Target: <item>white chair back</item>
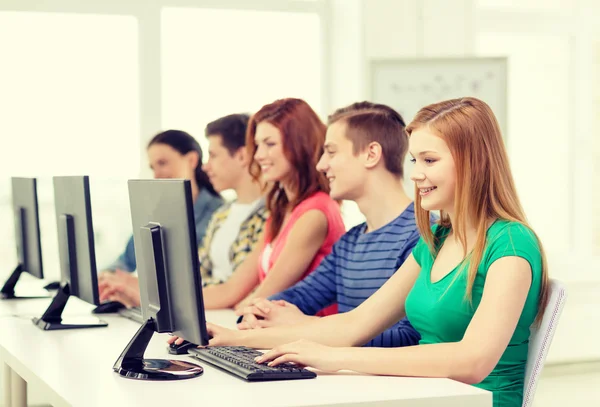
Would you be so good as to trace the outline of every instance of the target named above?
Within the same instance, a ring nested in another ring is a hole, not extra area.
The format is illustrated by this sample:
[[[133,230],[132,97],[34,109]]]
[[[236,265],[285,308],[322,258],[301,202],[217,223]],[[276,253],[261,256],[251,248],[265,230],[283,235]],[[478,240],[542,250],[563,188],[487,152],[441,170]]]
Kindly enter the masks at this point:
[[[566,290],[562,284],[556,280],[550,279],[549,286],[549,299],[539,328],[532,327],[530,337],[525,379],[523,402],[522,407],[531,407],[532,405],[539,378],[542,370],[565,303],[566,297]]]

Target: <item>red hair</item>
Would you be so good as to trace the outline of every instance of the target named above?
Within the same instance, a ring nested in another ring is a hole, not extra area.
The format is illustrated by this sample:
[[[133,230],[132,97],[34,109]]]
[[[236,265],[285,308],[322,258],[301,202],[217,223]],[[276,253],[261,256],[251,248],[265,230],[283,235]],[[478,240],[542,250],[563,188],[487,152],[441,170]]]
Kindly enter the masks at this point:
[[[542,259],[542,272],[541,285],[536,322],[540,322],[548,297],[548,280],[547,263],[541,242],[528,223],[517,194],[508,159],[498,123],[490,107],[484,102],[475,98],[467,97],[432,104],[421,109],[406,129],[409,136],[417,129],[425,127],[444,140],[449,148],[456,166],[455,219],[450,220],[449,215],[441,211],[441,225],[452,229],[465,249],[463,265],[469,262],[467,280],[466,297],[470,300],[478,266],[482,259],[486,243],[486,233],[489,220],[497,218],[519,223],[527,227],[537,237]],[[421,199],[418,189],[415,184],[415,212],[419,229],[431,252],[435,254],[436,243],[429,222],[429,212],[421,207]],[[470,253],[466,253],[466,230],[467,218],[477,227],[477,235],[475,245]]]
[[[277,128],[281,133],[283,152],[286,158],[295,170],[290,176],[290,187],[293,197],[292,201],[288,201],[288,196],[280,189],[280,182],[276,182],[271,188],[267,196],[267,208],[270,212],[271,219],[268,236],[275,238],[279,233],[286,213],[291,210],[308,197],[319,191],[329,193],[329,186],[325,175],[317,170],[316,166],[323,152],[323,147],[325,139],[326,127],[311,107],[304,100],[291,98],[277,100],[264,106],[252,116],[248,124],[246,139],[246,145],[251,157],[255,155],[257,148],[255,141],[256,130],[258,123],[265,121]],[[254,158],[249,169],[252,176],[258,180],[261,175],[261,169]]]

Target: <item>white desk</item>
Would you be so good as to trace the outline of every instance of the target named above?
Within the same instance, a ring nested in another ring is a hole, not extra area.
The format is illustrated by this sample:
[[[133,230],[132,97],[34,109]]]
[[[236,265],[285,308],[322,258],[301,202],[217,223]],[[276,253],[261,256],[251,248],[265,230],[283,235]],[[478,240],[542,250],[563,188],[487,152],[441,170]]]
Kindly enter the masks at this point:
[[[492,407],[492,393],[447,379],[383,377],[349,373],[327,374],[318,372],[318,378],[309,380],[249,383],[216,369],[205,363],[199,363],[205,370],[203,375],[193,379],[170,382],[137,381],[121,377],[112,371],[113,364],[139,327],[136,323],[118,316],[103,316],[110,327],[64,331],[43,331],[33,325],[29,317],[41,314],[49,303],[49,299],[0,301],[0,360],[4,364],[5,406],[26,406],[27,382],[48,391],[49,403],[56,407],[69,406],[103,407],[108,406],[181,406],[185,405],[262,407],[289,406],[335,406]],[[155,334],[146,352],[148,358],[179,359],[193,361],[190,357],[169,355],[166,350],[166,334]],[[208,311],[207,316],[208,321],[231,327],[234,325],[234,314],[230,311]],[[93,306],[71,297],[64,315],[87,315]],[[10,316],[20,313],[23,317]]]

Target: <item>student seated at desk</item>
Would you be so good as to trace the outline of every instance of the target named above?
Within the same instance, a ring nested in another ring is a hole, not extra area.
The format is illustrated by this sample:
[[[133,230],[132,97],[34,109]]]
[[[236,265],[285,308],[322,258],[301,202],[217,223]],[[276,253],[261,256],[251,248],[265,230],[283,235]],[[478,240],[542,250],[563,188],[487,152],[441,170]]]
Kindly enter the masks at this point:
[[[316,164],[322,152],[326,128],[312,108],[304,100],[288,98],[279,100],[264,106],[251,117],[248,127],[246,146],[254,159],[250,167],[251,175],[271,185],[266,200],[270,214],[265,227],[265,232],[260,239],[257,246],[227,281],[222,284],[205,287],[203,291],[205,309],[230,308],[241,302],[245,305],[253,297],[266,297],[284,290],[310,274],[330,251],[332,246],[345,231],[338,203],[329,197],[329,186],[325,175],[316,170]]]
[[[245,138],[249,116],[245,114],[233,114],[218,119],[208,124],[205,129],[205,134],[209,142],[209,159],[203,168],[215,189],[220,192],[230,189],[234,190],[237,198],[234,202],[226,203],[214,212],[208,225],[205,237],[199,248],[199,258],[203,284],[217,284],[226,281],[254,248],[263,232],[267,214],[261,186],[250,174],[248,170],[249,164],[252,160],[245,146]],[[137,278],[126,275],[100,283],[100,300],[114,300],[130,306],[139,306],[140,300],[139,287]]]
[[[220,284],[226,281],[243,262],[256,246],[263,233],[268,213],[262,191],[262,187],[258,180],[254,179],[249,172],[249,166],[252,161],[245,144],[245,138],[249,119],[249,115],[233,115],[222,118],[207,125],[206,136],[209,141],[209,159],[204,168],[213,184],[220,192],[231,188],[236,192],[237,200],[224,205],[213,215],[205,238],[199,250],[200,269],[204,285]],[[233,128],[232,118],[237,120],[237,128]]]
[[[259,348],[274,348],[257,360],[276,365],[287,361],[328,371],[347,369],[372,374],[425,377],[445,377],[472,384],[493,392],[494,407],[520,407],[522,403],[530,327],[541,320],[548,296],[547,264],[540,240],[528,224],[517,195],[506,152],[495,116],[487,104],[475,98],[462,98],[437,103],[421,109],[407,129],[410,153],[416,163],[411,177],[416,183],[416,218],[422,237],[412,253],[396,273],[371,297],[352,311],[309,321],[303,324],[254,330],[230,330],[208,323],[211,345],[244,345]],[[420,345],[400,348],[358,348],[405,316],[421,335]],[[441,221],[431,230],[429,222],[429,213],[440,209]]]
[[[202,169],[202,151],[198,142],[188,133],[178,130],[167,130],[156,135],[148,144],[147,150],[149,162],[155,178],[182,178],[192,180],[192,197],[194,201],[194,210],[197,240],[201,242],[213,212],[224,202],[209,180],[207,175]],[[105,269],[106,272],[133,272],[136,268],[135,250],[132,236],[131,236],[124,251],[115,262]],[[111,273],[101,273],[106,277]]]
[[[313,273],[292,287],[265,300],[258,298],[238,313],[245,315],[239,329],[260,328],[301,323],[313,319],[318,311],[334,303],[338,304],[339,312],[348,312],[360,305],[387,281],[409,256],[420,237],[415,218],[414,205],[403,189],[403,166],[408,147],[404,122],[400,114],[388,106],[363,101],[338,110],[330,116],[325,142],[324,153],[316,167],[330,179],[330,196],[337,200],[351,200],[357,203],[366,220],[343,235]],[[420,337],[407,320],[403,319],[370,341],[368,346],[408,346],[417,344]]]

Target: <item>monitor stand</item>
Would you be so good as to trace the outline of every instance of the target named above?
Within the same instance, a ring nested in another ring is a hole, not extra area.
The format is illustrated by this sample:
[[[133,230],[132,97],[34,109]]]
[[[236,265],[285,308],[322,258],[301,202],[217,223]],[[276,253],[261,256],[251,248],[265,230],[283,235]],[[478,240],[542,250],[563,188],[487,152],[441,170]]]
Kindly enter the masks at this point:
[[[120,375],[127,378],[141,380],[152,380],[156,381],[177,380],[187,379],[199,376],[203,373],[203,368],[198,365],[184,361],[178,360],[152,359],[144,359],[144,353],[156,329],[156,323],[154,319],[150,317],[140,328],[119,357],[113,366],[113,370]]]
[[[63,318],[62,313],[70,296],[70,288],[68,283],[65,283],[59,290],[44,314],[39,318],[33,318],[32,321],[36,326],[43,330],[56,330],[75,329],[88,328],[105,327],[109,325],[105,322],[95,317],[81,317]]]
[[[51,293],[47,292],[40,288],[38,289],[28,290],[18,289],[18,292],[15,292],[15,288],[18,281],[21,275],[24,272],[23,267],[20,263],[11,274],[6,281],[4,285],[0,290],[0,299],[26,299],[47,298],[51,297]]]

